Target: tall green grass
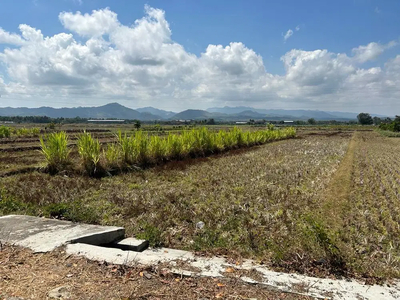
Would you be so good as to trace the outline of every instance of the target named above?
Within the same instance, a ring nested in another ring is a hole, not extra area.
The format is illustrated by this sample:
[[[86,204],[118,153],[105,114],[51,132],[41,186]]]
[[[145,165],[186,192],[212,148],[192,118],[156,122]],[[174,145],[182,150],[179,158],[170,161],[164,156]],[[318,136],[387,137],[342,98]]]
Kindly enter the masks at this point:
[[[64,132],[56,132],[48,135],[45,141],[42,136],[40,137],[41,151],[44,155],[47,162],[48,167],[49,171],[53,173],[66,168],[70,161],[69,157],[70,151],[68,148],[68,135]]]
[[[156,163],[167,160],[184,159],[188,157],[197,157],[232,149],[263,144],[272,141],[291,137],[295,136],[296,132],[294,128],[286,128],[279,130],[271,130],[271,129],[255,131],[248,131],[244,132],[240,129],[236,127],[229,131],[225,131],[213,132],[204,127],[199,129],[193,129],[189,131],[185,131],[180,134],[174,134],[170,133],[167,137],[153,136],[149,136],[141,131],[137,131],[134,135],[128,136],[119,132],[118,137],[118,145],[119,145],[123,162],[128,165],[132,164],[145,165],[149,163]]]
[[[100,144],[97,139],[93,139],[90,133],[85,131],[78,136],[77,145],[79,154],[81,158],[86,171],[90,175],[94,175],[99,172],[100,155],[101,153]]]
[[[102,152],[99,141],[92,138],[91,134],[85,132],[79,136],[77,145],[79,154],[82,160],[88,174],[95,175],[99,170],[121,168],[132,166],[146,166],[150,164],[156,164],[170,160],[179,160],[191,157],[200,157],[219,152],[244,147],[250,147],[256,145],[260,145],[271,141],[288,138],[295,136],[296,132],[294,128],[274,129],[270,129],[254,131],[243,131],[239,128],[235,127],[231,130],[227,131],[221,130],[215,133],[204,127],[203,128],[184,131],[179,134],[169,133],[166,137],[162,136],[150,136],[146,133],[140,130],[129,136],[121,131],[117,134],[117,143],[108,145]],[[54,160],[48,153],[58,152],[49,148],[44,148],[45,144],[41,138],[42,147],[48,161]],[[63,135],[65,139],[65,133],[59,132],[49,136],[48,142],[53,146],[53,140],[58,141],[55,137],[59,138],[57,134]],[[53,148],[58,149],[58,144],[54,144]]]
[[[118,144],[113,143],[107,145],[106,149],[103,150],[103,155],[105,159],[106,165],[107,168],[112,169],[113,169],[119,166],[119,161],[121,156],[121,152],[120,148]]]

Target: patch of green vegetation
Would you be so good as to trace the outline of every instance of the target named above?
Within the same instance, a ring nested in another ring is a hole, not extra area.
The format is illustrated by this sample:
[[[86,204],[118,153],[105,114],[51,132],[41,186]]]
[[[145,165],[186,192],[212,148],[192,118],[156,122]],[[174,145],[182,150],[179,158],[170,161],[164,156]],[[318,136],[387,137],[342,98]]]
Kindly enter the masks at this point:
[[[57,203],[46,205],[41,208],[44,217],[66,220],[75,222],[94,223],[98,222],[99,218],[99,210],[96,209],[96,207],[91,207],[83,204],[83,203],[76,201],[69,203]]]
[[[15,214],[35,214],[35,210],[34,206],[33,206],[28,203],[16,200],[15,198],[9,195],[7,195],[6,191],[4,189],[0,189],[0,215]]]
[[[148,223],[144,223],[141,227],[143,229],[137,234],[137,238],[142,239],[148,240],[149,241],[149,245],[153,247],[159,247],[163,245],[162,232],[159,228],[153,225]]]

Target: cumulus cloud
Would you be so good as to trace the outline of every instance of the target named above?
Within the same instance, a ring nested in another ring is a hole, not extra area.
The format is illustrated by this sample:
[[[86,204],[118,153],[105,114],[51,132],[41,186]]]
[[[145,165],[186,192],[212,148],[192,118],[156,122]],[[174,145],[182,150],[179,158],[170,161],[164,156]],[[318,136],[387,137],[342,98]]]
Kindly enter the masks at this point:
[[[82,15],[79,11],[75,14],[70,12],[63,12],[59,14],[59,19],[65,28],[77,33],[78,34],[84,36],[99,36],[107,34],[116,29],[119,25],[117,14],[107,8],[102,10],[93,10],[91,14],[87,14]]]
[[[40,30],[24,24],[19,26],[20,34],[10,33],[0,29],[0,44],[6,44],[6,48],[0,52],[0,62],[6,71],[0,71],[0,93],[4,96],[2,102],[13,99],[12,104],[25,101],[33,101],[39,105],[55,100],[67,102],[71,105],[96,105],[118,100],[131,106],[146,106],[150,105],[177,110],[196,107],[202,108],[219,105],[251,105],[268,107],[293,108],[344,109],[357,106],[372,106],[378,101],[391,105],[400,97],[400,56],[390,60],[382,67],[362,68],[363,63],[375,59],[387,49],[397,44],[393,42],[384,45],[374,42],[354,48],[350,56],[343,53],[334,53],[324,49],[309,51],[294,49],[280,57],[285,69],[283,76],[267,73],[262,57],[242,43],[236,42],[225,45],[210,45],[198,56],[188,52],[172,39],[172,33],[164,11],[146,6],[144,16],[129,26],[120,23],[117,14],[107,8],[93,11],[89,14],[61,12],[58,18],[67,31],[51,36],[44,36]],[[294,32],[290,30],[286,35],[291,36]]]
[[[23,45],[24,41],[19,35],[11,33],[9,33],[5,31],[0,27],[0,44],[7,44],[19,46]]]

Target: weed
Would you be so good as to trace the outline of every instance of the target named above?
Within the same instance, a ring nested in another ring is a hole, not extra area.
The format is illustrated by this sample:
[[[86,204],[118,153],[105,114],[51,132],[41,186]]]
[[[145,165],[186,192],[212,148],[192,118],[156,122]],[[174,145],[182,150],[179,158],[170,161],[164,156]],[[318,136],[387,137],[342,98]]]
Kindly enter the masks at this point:
[[[77,145],[79,154],[81,158],[86,171],[90,175],[94,175],[100,172],[99,168],[100,156],[101,153],[100,148],[100,144],[98,140],[92,138],[91,134],[86,132],[79,135]]]
[[[44,155],[47,162],[48,168],[51,173],[54,173],[60,170],[65,169],[70,162],[69,156],[70,152],[68,148],[68,136],[64,131],[52,133],[48,135],[46,141],[41,136],[40,140],[41,146],[41,151]]]

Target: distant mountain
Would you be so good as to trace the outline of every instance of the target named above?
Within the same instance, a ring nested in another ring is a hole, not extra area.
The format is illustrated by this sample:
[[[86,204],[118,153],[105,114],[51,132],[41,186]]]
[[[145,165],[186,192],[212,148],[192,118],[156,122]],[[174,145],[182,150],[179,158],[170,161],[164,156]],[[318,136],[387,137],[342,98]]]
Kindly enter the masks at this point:
[[[31,108],[21,107],[23,108],[14,108],[8,107],[4,108],[0,108],[0,116],[47,116],[53,118],[73,118],[77,117],[86,118],[106,118],[129,119],[136,119],[144,121],[162,119],[161,117],[147,112],[142,113],[132,109],[128,108],[117,103],[111,103],[106,105],[97,107],[86,107],[64,108],[53,108],[49,107]]]
[[[146,107],[142,108],[139,108],[135,110],[141,113],[150,113],[150,114],[159,116],[164,119],[168,119],[175,115],[176,115],[176,113],[171,111],[167,111],[151,107]]]
[[[213,113],[219,113],[235,115],[239,115],[244,112],[248,113],[253,112],[258,113],[260,118],[262,114],[264,116],[261,118],[270,119],[279,119],[305,120],[310,118],[314,118],[317,120],[347,120],[356,119],[357,115],[356,113],[336,112],[328,112],[316,110],[294,110],[272,109],[258,109],[250,107],[241,106],[237,107],[226,107],[215,107],[207,109],[208,112]],[[256,118],[255,116],[252,118]]]
[[[234,107],[216,107],[203,110],[188,109],[179,113],[175,113],[171,111],[167,111],[151,107],[140,108],[135,110],[121,105],[117,103],[111,103],[106,105],[97,107],[54,108],[50,107],[30,108],[23,107],[17,108],[6,107],[0,109],[0,116],[46,116],[54,118],[73,118],[77,117],[86,118],[96,118],[137,119],[142,121],[165,120],[197,120],[214,118],[217,121],[248,121],[249,119],[262,120],[272,120],[276,121],[285,120],[305,120],[312,118],[319,120],[336,120],[340,121],[353,120],[357,118],[358,113],[321,111],[317,110],[294,110],[272,109],[258,109],[244,106]],[[371,114],[372,116],[385,117],[387,116]]]
[[[233,114],[238,114],[245,111],[256,111],[258,110],[251,107],[240,106],[236,107],[230,107],[226,106],[224,107],[218,107],[208,108],[206,111],[213,113]]]
[[[242,111],[242,112],[229,115],[230,116],[238,117],[239,118],[256,119],[264,119],[266,118],[266,114],[265,114],[250,110],[245,110],[247,111]]]
[[[202,110],[197,110],[189,109],[176,114],[172,117],[171,118],[171,119],[176,120],[192,120],[203,119],[214,118],[215,115],[209,112]]]

